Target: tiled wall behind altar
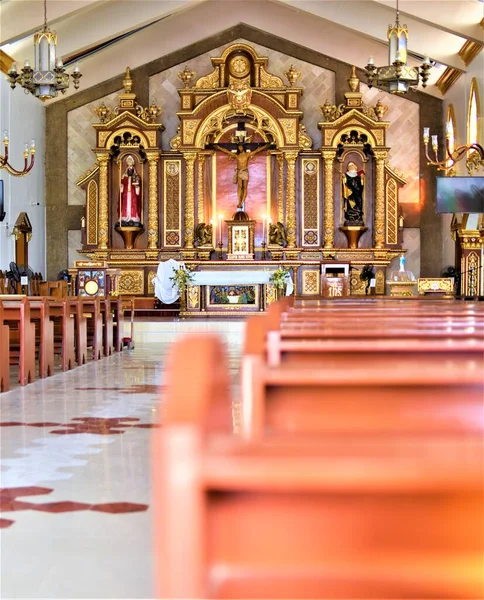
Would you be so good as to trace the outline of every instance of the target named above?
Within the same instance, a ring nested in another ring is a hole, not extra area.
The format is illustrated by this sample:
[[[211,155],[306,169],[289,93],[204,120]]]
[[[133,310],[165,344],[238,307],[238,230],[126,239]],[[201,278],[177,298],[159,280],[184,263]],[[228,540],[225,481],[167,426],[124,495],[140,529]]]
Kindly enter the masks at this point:
[[[317,127],[317,122],[323,119],[317,106],[324,103],[327,98],[333,104],[335,97],[335,77],[333,72],[303,61],[297,60],[285,54],[245,40],[240,39],[230,44],[241,42],[248,43],[259,55],[268,57],[267,71],[282,78],[283,82],[288,84],[283,74],[293,63],[301,73],[296,85],[304,89],[301,101],[301,108],[308,134],[312,137],[315,149],[321,145],[321,133]],[[153,101],[163,108],[161,118],[165,128],[162,136],[164,149],[168,150],[170,139],[175,135],[179,121],[176,113],[180,108],[180,97],[176,91],[184,86],[177,75],[187,63],[180,64],[150,77],[149,93],[150,103]],[[229,44],[225,44],[188,62],[189,68],[196,73],[196,79],[212,72],[213,68],[210,57],[219,57]]]
[[[117,104],[117,97],[122,90],[111,94],[73,110],[68,113],[68,124],[67,128],[68,142],[68,205],[85,205],[85,192],[76,185],[78,178],[95,164],[95,156],[92,150],[96,145],[96,135],[91,123],[99,123],[99,118],[93,113],[93,109],[98,106],[103,102],[109,107],[114,108]]]
[[[366,105],[374,106],[379,100],[389,108],[382,120],[390,122],[386,140],[387,146],[391,148],[388,158],[390,166],[405,176],[407,183],[400,191],[399,198],[400,202],[419,203],[419,162],[420,158],[419,105],[405,98],[387,93],[376,88],[369,88],[365,83],[360,83],[360,90],[363,94],[363,100]]]

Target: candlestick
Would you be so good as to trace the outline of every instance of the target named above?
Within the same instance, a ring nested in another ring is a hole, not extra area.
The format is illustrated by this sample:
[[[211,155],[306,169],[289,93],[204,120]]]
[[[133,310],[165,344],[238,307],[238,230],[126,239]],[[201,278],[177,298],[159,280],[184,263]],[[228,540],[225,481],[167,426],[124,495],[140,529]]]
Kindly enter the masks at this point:
[[[221,260],[223,259],[223,251],[222,253],[223,243],[221,239],[220,239],[218,243],[218,249],[219,247],[218,254],[218,259]]]
[[[267,246],[265,239],[261,244],[262,249],[261,256],[261,260],[266,260],[267,257],[266,252],[266,244]]]
[[[223,241],[222,240],[222,225],[223,215],[221,214],[219,214],[219,242]]]
[[[263,215],[262,218],[263,229],[262,230],[262,240],[265,241],[265,231],[266,215]]]

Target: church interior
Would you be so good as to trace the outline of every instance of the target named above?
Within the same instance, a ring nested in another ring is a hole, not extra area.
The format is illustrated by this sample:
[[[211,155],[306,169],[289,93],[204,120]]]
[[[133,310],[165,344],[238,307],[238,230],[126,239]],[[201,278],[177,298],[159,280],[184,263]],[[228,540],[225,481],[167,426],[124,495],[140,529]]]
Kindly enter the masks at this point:
[[[165,598],[484,599],[484,1],[478,0],[1,0],[0,7],[0,590],[2,598]]]

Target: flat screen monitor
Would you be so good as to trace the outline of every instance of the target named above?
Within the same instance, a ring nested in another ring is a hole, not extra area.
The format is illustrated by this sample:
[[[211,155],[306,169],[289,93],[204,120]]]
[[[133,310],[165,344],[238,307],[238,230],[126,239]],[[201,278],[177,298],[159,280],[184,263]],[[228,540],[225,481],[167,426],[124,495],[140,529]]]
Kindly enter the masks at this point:
[[[484,213],[484,177],[437,177],[437,186],[436,213]]]

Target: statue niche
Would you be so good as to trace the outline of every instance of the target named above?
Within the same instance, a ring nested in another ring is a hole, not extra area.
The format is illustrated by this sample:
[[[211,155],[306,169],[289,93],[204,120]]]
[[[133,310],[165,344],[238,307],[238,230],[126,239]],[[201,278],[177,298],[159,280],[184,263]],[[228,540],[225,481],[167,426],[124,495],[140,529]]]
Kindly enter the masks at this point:
[[[128,152],[119,157],[117,162],[119,170],[119,192],[117,206],[117,220],[114,228],[116,232],[120,234],[124,241],[126,249],[132,249],[138,236],[144,231],[143,220],[143,194],[144,190],[142,182],[143,174],[143,166],[139,157],[133,152]]]

